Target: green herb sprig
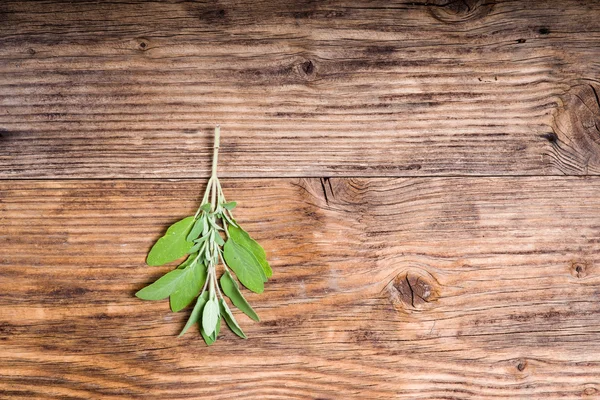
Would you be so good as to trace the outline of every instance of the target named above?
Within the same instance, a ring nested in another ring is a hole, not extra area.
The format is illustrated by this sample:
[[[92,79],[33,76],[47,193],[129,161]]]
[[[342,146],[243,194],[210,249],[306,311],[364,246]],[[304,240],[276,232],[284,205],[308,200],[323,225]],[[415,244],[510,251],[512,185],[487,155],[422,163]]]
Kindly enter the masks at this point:
[[[218,154],[220,137],[220,127],[216,126],[215,131],[212,171],[200,206],[194,216],[187,217],[170,226],[164,236],[157,241],[148,254],[146,262],[150,266],[159,266],[179,259],[186,255],[187,257],[177,268],[169,272],[150,285],[137,292],[136,297],[146,300],[162,300],[170,297],[170,307],[174,313],[186,308],[198,296],[196,303],[187,322],[179,336],[183,335],[193,324],[199,324],[201,334],[208,346],[216,341],[223,318],[233,332],[243,338],[247,337],[236,320],[224,297],[228,297],[231,303],[253,320],[259,321],[259,317],[243,296],[235,277],[247,288],[256,293],[262,293],[268,278],[272,276],[272,270],[267,260],[264,249],[243,230],[234,218],[232,210],[236,207],[236,202],[227,202],[217,175]],[[220,264],[224,268],[220,279],[217,279],[217,268]]]

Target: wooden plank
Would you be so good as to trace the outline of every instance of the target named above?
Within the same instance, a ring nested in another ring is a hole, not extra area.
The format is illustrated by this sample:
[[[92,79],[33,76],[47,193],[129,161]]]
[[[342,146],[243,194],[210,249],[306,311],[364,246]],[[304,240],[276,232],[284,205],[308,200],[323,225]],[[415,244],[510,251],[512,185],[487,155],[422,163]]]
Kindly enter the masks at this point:
[[[600,216],[600,178],[573,178],[507,177],[499,178],[322,179],[226,179],[223,183],[228,198],[240,201],[235,217],[264,245],[275,272],[263,295],[246,294],[263,320],[257,324],[240,315],[240,322],[250,339],[244,341],[225,330],[215,345],[207,349],[196,332],[175,339],[190,310],[172,315],[166,302],[142,302],[132,294],[170,268],[143,266],[147,250],[169,223],[194,211],[203,180],[33,181],[1,181],[0,189],[0,398],[129,399],[239,398],[402,399],[519,399],[597,398],[600,393]]]
[[[595,175],[599,174],[600,80],[600,2],[555,0],[542,2],[496,1],[276,1],[233,1],[207,2],[175,1],[79,2],[50,0],[43,3],[4,0],[0,5],[0,178],[204,177],[209,169],[210,132],[216,122],[223,125],[222,174],[229,177],[492,175]]]

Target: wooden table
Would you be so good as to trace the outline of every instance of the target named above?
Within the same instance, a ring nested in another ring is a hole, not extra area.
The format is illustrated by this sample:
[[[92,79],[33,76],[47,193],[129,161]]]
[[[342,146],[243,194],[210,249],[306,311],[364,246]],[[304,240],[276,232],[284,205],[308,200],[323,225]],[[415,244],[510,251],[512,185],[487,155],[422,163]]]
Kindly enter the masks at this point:
[[[0,1],[0,399],[598,399],[600,388],[600,2],[592,0],[512,1],[337,1],[56,1],[30,2]],[[167,302],[144,302],[134,297],[134,292],[174,267],[145,267],[145,254],[170,223],[194,212],[210,171],[212,128],[219,122],[223,128],[219,171],[227,198],[238,201],[237,219],[263,244],[275,272],[262,296],[244,292],[263,320],[258,324],[241,315],[238,320],[250,338],[244,341],[225,329],[216,344],[207,348],[196,331],[176,338],[190,312],[170,313]]]

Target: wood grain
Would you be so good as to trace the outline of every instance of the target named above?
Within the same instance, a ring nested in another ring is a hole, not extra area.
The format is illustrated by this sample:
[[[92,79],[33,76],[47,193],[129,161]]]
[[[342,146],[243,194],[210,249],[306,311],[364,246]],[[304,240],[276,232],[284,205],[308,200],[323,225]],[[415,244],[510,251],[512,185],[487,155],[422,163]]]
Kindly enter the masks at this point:
[[[264,246],[275,272],[263,295],[246,294],[263,320],[257,324],[240,315],[240,322],[250,339],[244,341],[225,330],[215,345],[207,349],[195,331],[176,339],[189,311],[172,314],[166,302],[145,302],[133,297],[134,292],[170,268],[144,266],[145,253],[169,223],[195,210],[203,180],[29,181],[0,181],[0,398],[101,399],[174,399],[197,398],[226,399],[521,399],[598,398],[600,394],[600,216],[599,177],[512,177],[462,178],[350,179],[227,179],[222,182],[228,197],[240,201],[236,217]]]
[[[600,171],[600,62],[600,3],[596,1],[558,0],[540,2],[479,0],[447,1],[224,1],[215,2],[130,0],[125,2],[61,1],[28,2],[5,0],[0,3],[0,178],[199,178],[209,171],[209,141],[213,124],[223,125],[222,175],[229,177],[303,177],[497,175],[597,175]]]

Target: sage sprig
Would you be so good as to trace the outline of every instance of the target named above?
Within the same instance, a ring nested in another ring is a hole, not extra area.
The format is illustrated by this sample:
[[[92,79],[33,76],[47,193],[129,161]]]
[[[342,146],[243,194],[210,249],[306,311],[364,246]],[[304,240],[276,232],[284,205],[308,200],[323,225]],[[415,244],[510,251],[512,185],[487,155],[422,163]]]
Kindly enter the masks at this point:
[[[150,250],[146,261],[149,266],[163,265],[179,259],[187,255],[186,259],[176,268],[136,293],[137,297],[146,300],[161,300],[169,298],[172,311],[177,312],[191,304],[197,296],[196,303],[185,326],[179,336],[183,335],[192,325],[198,324],[203,338],[208,345],[214,343],[219,333],[222,319],[234,333],[242,338],[246,337],[225,299],[227,296],[233,305],[253,320],[259,321],[259,317],[245,299],[235,278],[246,288],[256,293],[263,293],[264,284],[272,274],[264,249],[242,229],[233,216],[233,210],[236,206],[236,202],[227,202],[217,175],[218,154],[221,128],[217,126],[215,130],[212,171],[200,206],[194,216],[190,216],[172,224]],[[219,280],[217,277],[217,269],[221,264],[224,269]]]

